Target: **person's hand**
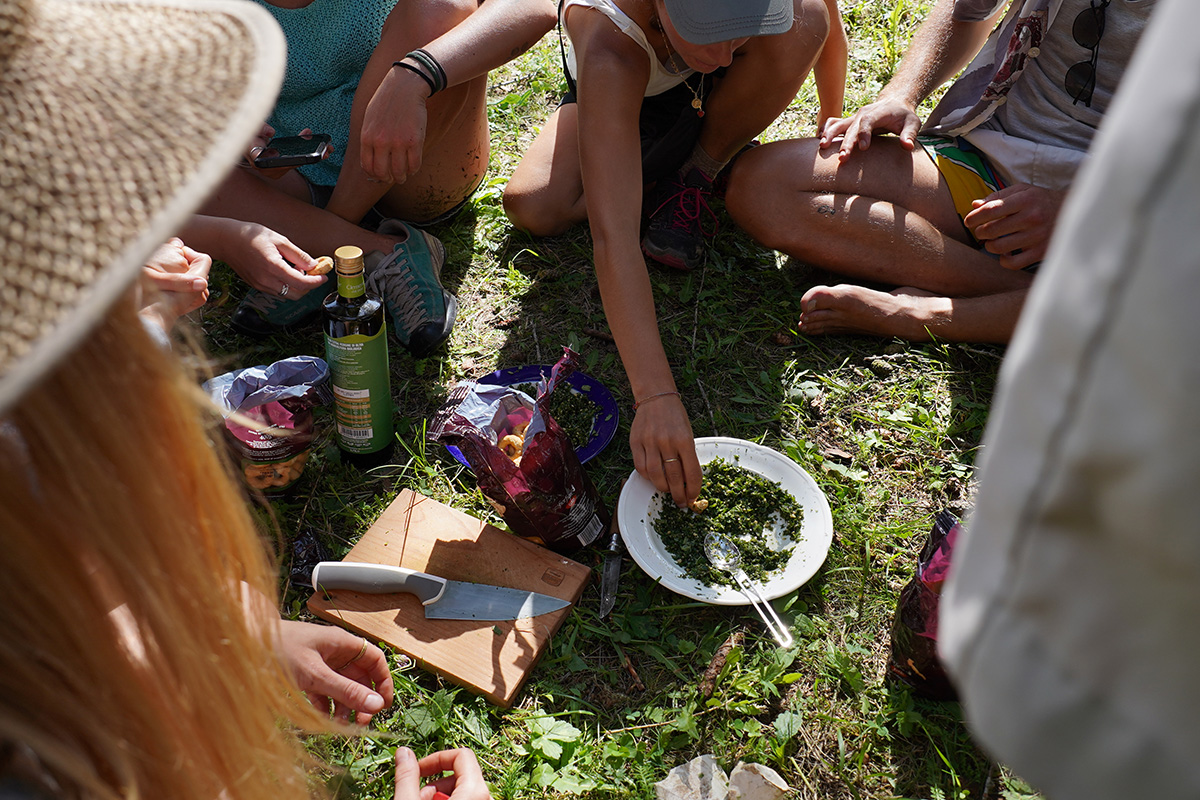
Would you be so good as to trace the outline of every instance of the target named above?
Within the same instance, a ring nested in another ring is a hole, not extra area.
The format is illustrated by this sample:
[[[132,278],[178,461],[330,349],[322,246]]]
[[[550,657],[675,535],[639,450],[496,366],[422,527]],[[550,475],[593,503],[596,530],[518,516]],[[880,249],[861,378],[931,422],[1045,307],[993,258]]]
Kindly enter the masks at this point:
[[[316,264],[315,259],[280,233],[259,224],[231,220],[226,224],[227,236],[231,240],[223,249],[224,259],[251,286],[265,293],[279,295],[285,286],[288,299],[295,300],[325,283],[329,276],[305,274]]]
[[[1010,269],[1023,269],[1044,259],[1055,224],[1066,193],[1025,184],[1016,184],[998,191],[983,199],[973,201],[973,210],[964,216],[964,224],[989,252],[1000,256],[1000,265]]]
[[[179,317],[203,305],[209,297],[207,278],[212,264],[210,256],[187,247],[179,238],[173,237],[157,249],[144,264],[139,281],[144,297],[151,300],[140,309],[140,313],[158,324],[165,331],[169,331]]]
[[[428,755],[418,761],[412,750],[406,747],[398,747],[395,753],[395,800],[431,800],[440,793],[454,800],[490,800],[491,796],[474,753],[468,749],[461,749],[442,751]],[[445,772],[452,773],[444,777],[440,777],[423,787],[420,782],[423,777],[439,776]]]
[[[373,181],[390,184],[403,183],[421,167],[425,142],[427,118],[426,102],[430,88],[416,75],[400,67],[392,67],[368,103],[361,130],[360,161],[364,173]]]
[[[271,179],[276,180],[291,171],[294,167],[284,167],[269,169],[262,169],[257,167],[254,162],[275,134],[275,129],[265,122],[252,140],[244,156],[243,166]]]
[[[639,405],[632,424],[630,442],[635,467],[640,474],[652,483],[659,492],[669,492],[674,502],[681,507],[689,504],[699,496],[702,479],[702,473],[695,447],[693,432],[685,409],[679,396],[667,395],[649,400]]]
[[[265,150],[267,145],[275,135],[276,131],[271,125],[264,123],[251,142],[249,147],[245,154],[244,164],[258,173],[273,180],[277,180],[297,168],[292,166],[268,168],[260,168],[255,165],[255,159]],[[322,160],[327,159],[334,152],[334,148],[332,144],[326,147],[322,156]],[[304,128],[299,135],[304,136],[314,133],[310,128]]]
[[[899,101],[882,98],[858,110],[848,118],[827,120],[820,134],[819,148],[825,149],[833,146],[840,137],[838,160],[843,164],[856,149],[865,150],[869,148],[873,135],[878,131],[887,131],[897,135],[902,146],[911,152],[916,145],[916,139],[920,126],[920,120],[913,107]]]
[[[394,691],[392,679],[385,656],[378,647],[338,627],[285,620],[280,622],[277,648],[281,658],[290,669],[299,687],[318,710],[329,710],[331,706],[334,718],[348,723],[353,711],[357,724],[366,725],[374,714],[391,705]]]
[[[275,135],[275,130],[269,123],[263,123],[259,131],[253,138],[245,155],[245,159],[252,165],[254,160],[261,152]]]

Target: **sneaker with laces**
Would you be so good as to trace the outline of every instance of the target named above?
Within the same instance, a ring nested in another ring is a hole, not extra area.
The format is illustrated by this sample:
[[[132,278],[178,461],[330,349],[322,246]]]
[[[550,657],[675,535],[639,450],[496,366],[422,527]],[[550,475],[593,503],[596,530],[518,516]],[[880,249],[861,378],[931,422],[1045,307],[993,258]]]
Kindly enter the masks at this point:
[[[316,320],[320,314],[323,301],[329,295],[330,283],[310,289],[302,298],[292,300],[250,289],[230,318],[230,325],[242,334],[259,338],[287,330],[294,330]]]
[[[697,169],[693,168],[683,177],[676,176],[659,181],[652,203],[648,226],[642,241],[642,249],[648,257],[673,268],[692,271],[703,262],[706,251],[706,240],[716,235],[718,222],[708,203],[713,191],[713,183]],[[711,230],[705,230],[705,223],[710,223]]]
[[[436,237],[406,223],[396,220],[387,220],[379,229],[380,234],[399,235],[403,230],[408,237],[387,254],[373,251],[365,256],[364,265],[367,285],[383,299],[390,316],[393,335],[415,358],[425,357],[450,336],[456,317],[457,299],[440,284],[440,273],[445,257],[444,247]]]

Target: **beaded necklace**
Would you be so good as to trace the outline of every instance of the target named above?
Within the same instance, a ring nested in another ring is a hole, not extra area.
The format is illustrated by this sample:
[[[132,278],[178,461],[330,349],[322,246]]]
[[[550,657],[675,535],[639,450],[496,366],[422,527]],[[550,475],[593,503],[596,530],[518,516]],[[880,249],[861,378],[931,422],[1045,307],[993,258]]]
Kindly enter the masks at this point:
[[[675,61],[675,54],[672,48],[668,37],[657,15],[652,17],[652,23],[662,36],[667,51],[670,68],[675,74],[680,74],[683,70],[679,68]],[[697,116],[702,118],[704,114],[703,105],[703,76],[694,88],[685,78],[684,82],[694,95],[690,105],[697,111]]]

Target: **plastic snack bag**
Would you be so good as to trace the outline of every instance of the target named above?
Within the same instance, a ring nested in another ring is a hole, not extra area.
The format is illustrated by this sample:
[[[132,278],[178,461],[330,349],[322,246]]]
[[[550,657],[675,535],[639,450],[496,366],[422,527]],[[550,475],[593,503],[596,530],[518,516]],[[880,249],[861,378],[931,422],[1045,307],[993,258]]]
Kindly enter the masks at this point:
[[[547,411],[550,395],[577,367],[577,355],[567,348],[534,400],[524,393],[508,387],[465,381],[457,385],[431,424],[429,439],[458,447],[476,475],[480,488],[515,534],[565,554],[592,544],[609,525],[609,516],[568,438]]]
[[[960,523],[952,512],[942,511],[937,514],[929,537],[919,557],[917,569],[914,576],[901,591],[892,628],[889,673],[910,686],[916,695],[935,700],[954,700],[958,697],[937,654],[938,608],[942,587],[949,571],[953,546],[960,529]]]
[[[268,494],[283,493],[298,480],[309,457],[313,435],[313,407],[330,402],[329,367],[321,358],[298,356],[275,362],[269,366],[257,366],[221,375],[205,383],[203,387],[223,411],[227,438],[238,458],[242,475],[248,486]]]

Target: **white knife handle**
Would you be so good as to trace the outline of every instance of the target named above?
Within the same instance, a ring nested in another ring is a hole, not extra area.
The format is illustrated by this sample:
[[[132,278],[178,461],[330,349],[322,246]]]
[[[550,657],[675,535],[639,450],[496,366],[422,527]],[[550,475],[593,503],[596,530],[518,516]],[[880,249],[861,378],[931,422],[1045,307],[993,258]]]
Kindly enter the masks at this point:
[[[318,564],[313,570],[312,583],[315,591],[342,589],[375,594],[384,594],[401,592],[414,594],[426,606],[440,599],[446,588],[446,579],[403,567],[357,562],[325,562]]]

